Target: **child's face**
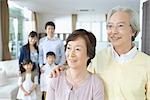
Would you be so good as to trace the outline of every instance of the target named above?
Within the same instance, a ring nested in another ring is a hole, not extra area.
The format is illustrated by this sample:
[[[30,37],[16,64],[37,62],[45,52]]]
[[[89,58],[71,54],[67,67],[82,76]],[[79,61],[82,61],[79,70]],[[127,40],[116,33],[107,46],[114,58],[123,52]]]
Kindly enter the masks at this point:
[[[55,57],[53,56],[48,56],[47,59],[47,63],[50,65],[54,63],[55,61]]]
[[[25,68],[26,72],[31,72],[31,71],[33,67],[32,63],[30,63],[23,66]]]

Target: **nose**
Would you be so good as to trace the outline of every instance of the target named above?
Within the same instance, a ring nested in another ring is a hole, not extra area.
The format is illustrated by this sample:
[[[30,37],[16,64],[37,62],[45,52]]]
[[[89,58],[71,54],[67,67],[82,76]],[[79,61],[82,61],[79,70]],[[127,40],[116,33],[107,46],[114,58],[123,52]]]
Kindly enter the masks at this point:
[[[69,54],[69,58],[71,58],[75,56],[75,51],[73,50],[71,50]]]
[[[112,31],[113,33],[117,33],[118,31],[118,27],[117,26],[113,26]]]

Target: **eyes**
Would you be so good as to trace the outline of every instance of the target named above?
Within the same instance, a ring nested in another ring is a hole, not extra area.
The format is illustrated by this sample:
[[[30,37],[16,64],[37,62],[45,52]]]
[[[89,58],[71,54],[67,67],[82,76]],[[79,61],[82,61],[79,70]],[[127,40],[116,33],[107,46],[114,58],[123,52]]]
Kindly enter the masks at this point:
[[[115,28],[115,29],[120,30],[124,30],[128,27],[126,26],[131,26],[124,23],[119,23],[115,25],[116,24],[108,23],[107,26],[107,30],[111,30]]]
[[[67,46],[66,51],[72,51],[70,50],[81,51],[82,50],[81,47],[76,47],[74,48],[70,46]]]

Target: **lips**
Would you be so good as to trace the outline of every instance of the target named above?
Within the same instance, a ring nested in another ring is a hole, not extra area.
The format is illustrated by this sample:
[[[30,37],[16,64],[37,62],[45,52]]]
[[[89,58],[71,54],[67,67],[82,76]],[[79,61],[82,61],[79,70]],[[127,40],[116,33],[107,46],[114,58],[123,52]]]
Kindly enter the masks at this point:
[[[109,38],[113,41],[116,41],[122,38],[120,37],[113,36]]]
[[[73,63],[77,62],[77,60],[69,59],[68,61],[71,63]]]

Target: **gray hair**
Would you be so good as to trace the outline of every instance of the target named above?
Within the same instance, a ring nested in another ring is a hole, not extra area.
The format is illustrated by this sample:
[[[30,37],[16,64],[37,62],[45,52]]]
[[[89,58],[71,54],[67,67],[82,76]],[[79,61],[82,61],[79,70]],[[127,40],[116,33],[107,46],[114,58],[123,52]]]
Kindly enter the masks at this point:
[[[111,16],[115,13],[119,11],[122,11],[127,13],[131,16],[130,23],[130,24],[132,28],[135,33],[136,34],[132,37],[132,41],[134,41],[136,37],[140,30],[139,22],[139,18],[135,10],[134,10],[130,8],[118,6],[114,8],[113,8],[108,12],[107,17],[107,24]]]

